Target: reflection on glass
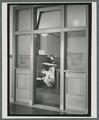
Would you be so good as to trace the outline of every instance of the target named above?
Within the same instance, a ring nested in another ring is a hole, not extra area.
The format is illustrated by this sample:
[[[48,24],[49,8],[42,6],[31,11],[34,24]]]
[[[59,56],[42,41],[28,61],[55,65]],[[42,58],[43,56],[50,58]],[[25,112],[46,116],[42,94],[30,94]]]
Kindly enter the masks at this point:
[[[37,41],[37,58],[36,75],[36,102],[37,104],[41,104],[50,106],[59,107],[59,81],[60,83],[59,79],[60,60],[60,34],[58,33],[51,33],[49,34],[48,34],[44,35],[46,34],[37,35],[35,36]]]
[[[66,18],[67,24],[66,22],[66,27],[75,27],[82,26],[86,26],[86,6],[84,5],[67,5],[66,14]]]

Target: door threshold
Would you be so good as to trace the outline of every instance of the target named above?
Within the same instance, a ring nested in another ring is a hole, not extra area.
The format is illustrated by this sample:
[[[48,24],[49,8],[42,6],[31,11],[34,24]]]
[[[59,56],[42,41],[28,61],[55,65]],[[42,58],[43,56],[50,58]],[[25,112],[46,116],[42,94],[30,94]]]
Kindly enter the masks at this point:
[[[22,105],[29,107],[32,107],[41,109],[53,111],[62,112],[60,109],[61,108],[50,106],[39,104],[30,105],[25,103],[15,102],[13,102],[13,104]]]
[[[68,109],[64,112],[69,115],[70,114],[76,114],[74,115],[79,114],[86,114],[85,111],[81,110],[78,110]]]
[[[61,112],[60,108],[56,107],[50,106],[39,104],[36,104],[32,105],[32,107],[39,108],[39,109],[43,109],[53,111]]]

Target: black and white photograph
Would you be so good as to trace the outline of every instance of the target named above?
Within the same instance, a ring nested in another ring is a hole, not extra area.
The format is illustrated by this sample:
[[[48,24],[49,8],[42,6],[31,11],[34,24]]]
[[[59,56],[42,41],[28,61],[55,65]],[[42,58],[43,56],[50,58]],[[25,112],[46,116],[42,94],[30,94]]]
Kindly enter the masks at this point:
[[[6,70],[6,74],[7,75],[3,74],[5,80],[3,82],[3,99],[6,99],[6,103],[3,103],[3,113],[6,105],[6,116],[27,117],[62,117],[90,117],[96,115],[96,105],[97,107],[96,98],[96,49],[96,18],[94,10],[96,10],[96,2],[82,3],[56,3],[52,2],[48,3],[32,3],[13,3],[15,2],[4,5],[6,9],[6,18],[7,22],[3,28],[6,26],[6,33],[7,34],[3,33],[5,40],[5,35],[7,36],[5,41],[5,48],[2,49],[6,57],[6,60],[3,56],[4,64],[4,70]],[[4,94],[5,90],[7,92]]]

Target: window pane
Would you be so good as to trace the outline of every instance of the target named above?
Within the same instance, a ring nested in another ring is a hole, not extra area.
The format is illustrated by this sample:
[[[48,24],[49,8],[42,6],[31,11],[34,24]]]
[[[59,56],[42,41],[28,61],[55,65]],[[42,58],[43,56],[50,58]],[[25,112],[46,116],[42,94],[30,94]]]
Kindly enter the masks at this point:
[[[85,70],[86,66],[85,62],[86,64],[86,35],[84,31],[82,32],[68,32],[67,35],[67,69],[70,70]]]
[[[75,110],[73,112],[73,114],[79,114],[79,110],[80,112],[80,114],[85,114],[85,110],[87,107],[87,100],[86,95],[87,87],[88,87],[86,83],[87,83],[87,77],[86,75],[88,71],[86,64],[88,55],[87,51],[88,47],[87,40],[86,31],[78,31],[74,32],[69,32],[65,33],[66,39],[66,47],[67,53],[65,53],[66,55],[65,61],[68,63],[66,63],[65,78],[65,88],[66,86],[65,93],[65,107],[66,113],[71,113],[71,110]],[[86,101],[85,99],[86,97]]]
[[[27,35],[22,36],[24,35],[19,35],[21,36],[17,36],[17,67],[30,67],[30,48],[31,40],[31,36]]]
[[[27,30],[31,30],[31,10],[29,9],[25,9],[27,10],[19,10],[17,13],[17,17],[16,15],[17,18],[17,20],[16,23],[17,21],[16,30],[20,31]]]
[[[66,14],[66,26],[69,27],[82,26],[86,26],[86,6],[84,5],[67,5],[67,7],[66,11],[67,9]]]
[[[65,95],[65,100],[66,112],[70,114],[73,109],[73,114],[80,114],[78,113],[82,114],[85,114],[85,112],[84,112],[86,108],[85,103],[85,87],[86,89],[85,85],[86,87],[85,82],[86,80],[85,75],[84,73],[68,72],[66,74],[66,80],[65,84],[66,88]]]
[[[43,12],[42,11],[39,23],[39,25],[38,29],[49,28],[60,27],[61,23],[61,13],[58,9],[57,11],[53,11]]]
[[[84,73],[74,73],[70,72],[72,73],[66,73],[68,74],[67,77],[67,86],[66,84],[67,88],[67,92],[66,90],[67,94],[71,94],[74,95],[72,94],[77,95],[84,95]]]

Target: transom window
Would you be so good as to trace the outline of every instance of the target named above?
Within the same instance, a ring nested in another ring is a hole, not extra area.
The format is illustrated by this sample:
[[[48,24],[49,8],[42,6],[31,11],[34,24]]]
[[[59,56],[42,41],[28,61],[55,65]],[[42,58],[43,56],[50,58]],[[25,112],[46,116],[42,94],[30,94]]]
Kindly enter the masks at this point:
[[[61,25],[61,11],[60,7],[51,7],[47,8],[41,8],[37,9],[37,27],[38,29],[53,28],[60,27]]]

